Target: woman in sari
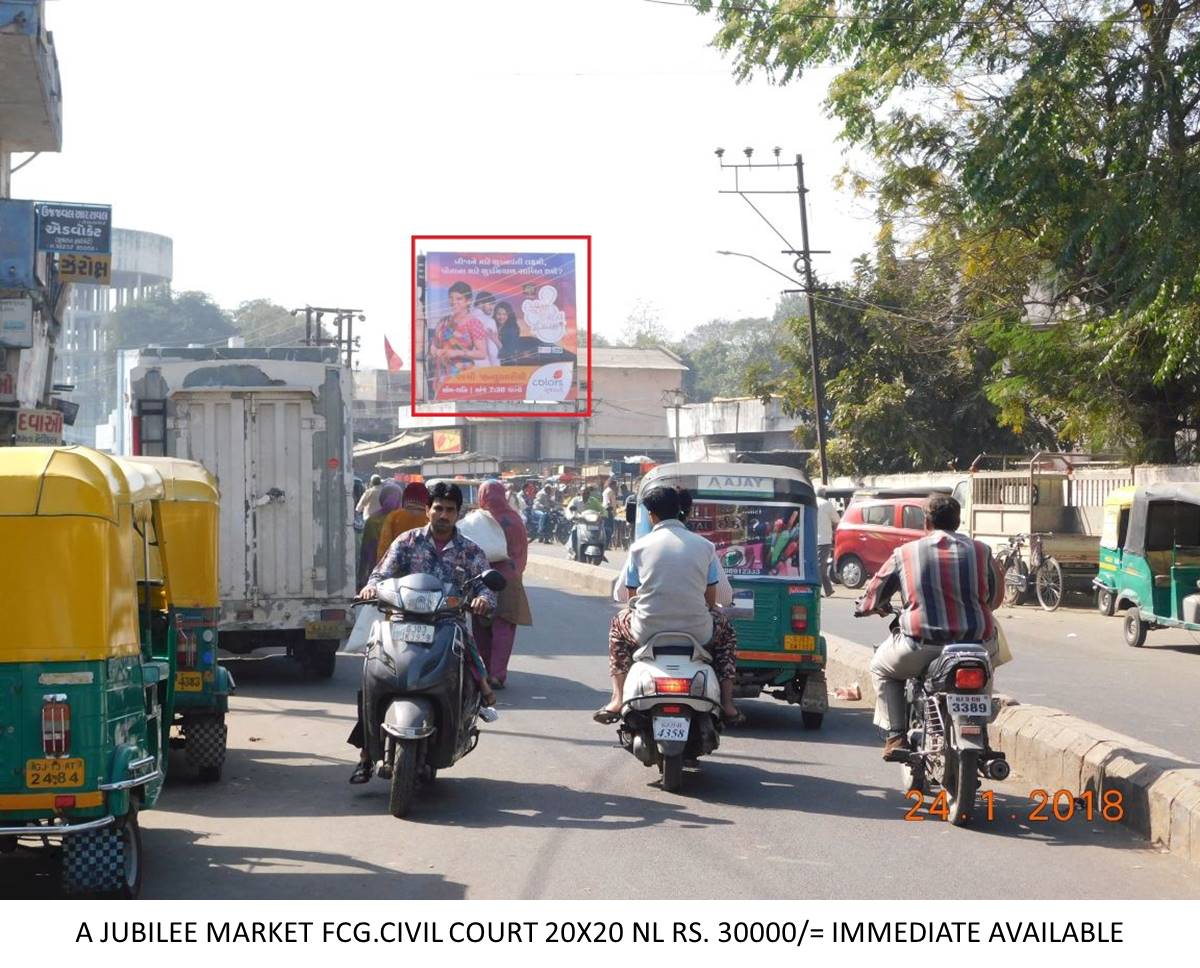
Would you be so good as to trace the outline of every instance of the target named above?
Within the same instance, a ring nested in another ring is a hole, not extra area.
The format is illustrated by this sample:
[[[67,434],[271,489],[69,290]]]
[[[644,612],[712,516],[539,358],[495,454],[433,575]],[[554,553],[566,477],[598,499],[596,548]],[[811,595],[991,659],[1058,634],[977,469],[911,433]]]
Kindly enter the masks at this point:
[[[507,581],[506,587],[498,595],[498,606],[493,616],[488,619],[472,616],[475,642],[489,672],[489,682],[495,690],[504,689],[508,670],[508,664],[514,645],[517,626],[533,624],[522,580],[528,557],[528,539],[526,529],[520,515],[508,504],[504,484],[498,481],[488,481],[482,485],[479,494],[480,506],[492,515],[504,531],[509,559],[493,563],[492,567],[500,571]]]
[[[357,576],[357,588],[362,589],[379,559],[378,550],[379,538],[383,525],[390,514],[400,506],[403,491],[399,484],[393,481],[388,481],[382,485],[379,495],[380,509],[365,521],[362,536],[362,543]]]
[[[431,349],[435,374],[435,394],[440,392],[443,383],[449,378],[475,366],[477,362],[487,358],[487,335],[482,326],[471,314],[472,291],[469,285],[460,281],[452,284],[449,288],[450,315],[442,318],[434,329]]]
[[[415,482],[409,484],[404,488],[401,506],[388,515],[381,529],[378,543],[377,558],[382,558],[397,537],[409,530],[424,527],[428,524],[427,500],[429,492],[423,483]]]

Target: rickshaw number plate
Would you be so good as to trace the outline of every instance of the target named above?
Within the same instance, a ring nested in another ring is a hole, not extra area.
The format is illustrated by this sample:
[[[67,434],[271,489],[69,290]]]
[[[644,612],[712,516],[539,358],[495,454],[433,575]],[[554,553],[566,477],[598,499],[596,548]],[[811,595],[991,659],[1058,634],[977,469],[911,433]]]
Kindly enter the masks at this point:
[[[341,621],[308,621],[305,626],[305,639],[339,639],[346,633],[346,624]]]
[[[946,694],[947,708],[951,716],[991,716],[991,696],[974,694]]]
[[[177,691],[184,692],[198,692],[203,691],[204,682],[202,673],[198,672],[177,672],[175,682],[175,687]]]
[[[85,777],[85,766],[83,758],[69,759],[31,759],[26,761],[25,784],[28,788],[40,789],[47,788],[71,788],[83,786]]]
[[[653,722],[653,736],[656,741],[674,741],[685,742],[688,738],[690,722],[687,717],[654,717]]]
[[[815,637],[810,635],[784,635],[784,647],[786,651],[795,651],[812,652],[815,648]]]
[[[393,630],[396,637],[406,642],[425,643],[433,643],[435,626],[422,624],[405,623],[394,626]]]

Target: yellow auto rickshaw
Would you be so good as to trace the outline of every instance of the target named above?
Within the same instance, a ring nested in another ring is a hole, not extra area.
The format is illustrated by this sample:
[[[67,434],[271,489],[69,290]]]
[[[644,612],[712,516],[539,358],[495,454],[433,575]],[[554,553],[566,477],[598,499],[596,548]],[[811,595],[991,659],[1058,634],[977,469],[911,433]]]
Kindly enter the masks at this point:
[[[1101,615],[1112,616],[1115,612],[1119,583],[1118,578],[1122,567],[1123,549],[1128,528],[1131,510],[1137,488],[1133,486],[1126,486],[1114,490],[1106,497],[1103,510],[1102,531],[1099,544],[1098,573],[1092,582],[1096,590],[1096,606]]]
[[[157,505],[164,495],[161,480],[151,471],[125,467],[109,456],[83,447],[0,448],[0,584],[5,590],[5,615],[0,637],[0,853],[22,842],[62,841],[62,880],[65,891],[136,896],[143,873],[138,811],[154,806],[163,787],[174,692],[174,630],[149,584],[139,602],[137,575],[145,572],[157,534]]]
[[[151,579],[161,580],[164,570],[170,574],[169,598],[159,604],[172,612],[176,637],[175,712],[187,761],[205,782],[219,780],[227,748],[227,727],[225,721],[229,700],[235,686],[231,675],[217,659],[220,600],[218,587],[220,495],[215,477],[197,462],[171,457],[120,458],[124,465],[157,473],[163,481],[164,496],[160,506],[161,527],[160,544],[151,547]]]

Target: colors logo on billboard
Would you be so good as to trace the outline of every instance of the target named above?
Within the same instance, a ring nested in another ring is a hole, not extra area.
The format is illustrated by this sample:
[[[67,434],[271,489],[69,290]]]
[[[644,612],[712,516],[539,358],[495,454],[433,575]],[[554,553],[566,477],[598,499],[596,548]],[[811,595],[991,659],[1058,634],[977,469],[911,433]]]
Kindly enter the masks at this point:
[[[529,380],[526,393],[527,399],[537,401],[564,401],[573,388],[573,365],[568,363],[557,363],[543,366],[534,371]]]

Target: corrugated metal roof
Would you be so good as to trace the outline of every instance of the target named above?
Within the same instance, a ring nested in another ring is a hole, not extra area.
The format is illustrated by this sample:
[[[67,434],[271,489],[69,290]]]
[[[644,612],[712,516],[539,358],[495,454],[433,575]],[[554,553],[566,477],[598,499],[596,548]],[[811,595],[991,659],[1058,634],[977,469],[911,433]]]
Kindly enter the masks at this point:
[[[635,347],[594,347],[592,351],[592,364],[594,368],[647,369],[685,371],[689,368],[674,354],[662,347],[639,348]]]

